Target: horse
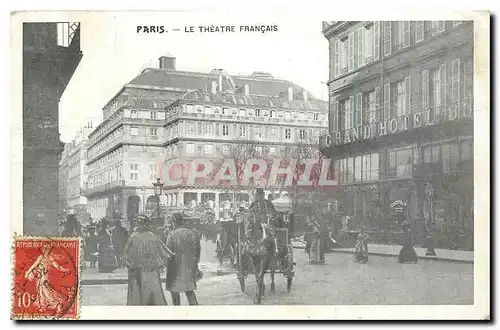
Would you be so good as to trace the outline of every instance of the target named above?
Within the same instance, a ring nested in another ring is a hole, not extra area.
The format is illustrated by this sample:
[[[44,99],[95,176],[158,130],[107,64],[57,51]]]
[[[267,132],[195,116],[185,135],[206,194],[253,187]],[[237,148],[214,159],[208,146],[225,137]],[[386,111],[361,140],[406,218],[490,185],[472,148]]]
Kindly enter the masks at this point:
[[[250,261],[255,278],[257,286],[254,304],[261,304],[262,298],[264,294],[264,276],[268,269],[271,273],[271,291],[274,292],[274,275],[276,267],[276,247],[274,231],[267,223],[266,215],[251,212],[244,226],[244,234],[242,248],[242,259]]]

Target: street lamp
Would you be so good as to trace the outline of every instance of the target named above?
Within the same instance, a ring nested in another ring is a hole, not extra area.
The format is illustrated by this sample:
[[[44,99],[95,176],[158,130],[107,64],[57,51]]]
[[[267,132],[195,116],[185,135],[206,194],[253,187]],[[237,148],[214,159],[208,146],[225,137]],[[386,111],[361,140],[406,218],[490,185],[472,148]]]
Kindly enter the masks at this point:
[[[425,192],[426,198],[428,202],[429,207],[429,211],[428,222],[426,226],[426,232],[427,230],[426,237],[426,243],[427,249],[426,256],[436,256],[436,253],[434,249],[434,244],[432,236],[432,230],[431,226],[433,225],[433,207],[434,189],[432,186],[431,180],[429,179],[425,187]]]
[[[160,178],[157,178],[157,181],[153,183],[154,189],[154,193],[156,198],[157,206],[157,218],[160,218],[160,197],[162,193],[163,185],[164,184],[160,182]]]

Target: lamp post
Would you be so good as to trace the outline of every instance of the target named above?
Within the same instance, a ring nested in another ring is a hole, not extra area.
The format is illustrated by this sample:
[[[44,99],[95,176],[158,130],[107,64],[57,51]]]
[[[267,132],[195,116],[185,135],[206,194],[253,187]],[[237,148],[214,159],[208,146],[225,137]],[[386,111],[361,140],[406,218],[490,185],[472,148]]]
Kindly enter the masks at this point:
[[[160,182],[160,178],[157,178],[157,181],[153,183],[154,189],[154,193],[156,198],[157,208],[157,218],[160,218],[160,197],[162,193],[163,183]]]
[[[434,244],[432,235],[433,215],[433,205],[434,189],[432,186],[431,180],[429,179],[425,187],[425,193],[427,201],[429,205],[429,214],[427,223],[426,228],[427,233],[426,234],[426,245],[427,249],[426,256],[436,256],[436,253],[434,249]]]

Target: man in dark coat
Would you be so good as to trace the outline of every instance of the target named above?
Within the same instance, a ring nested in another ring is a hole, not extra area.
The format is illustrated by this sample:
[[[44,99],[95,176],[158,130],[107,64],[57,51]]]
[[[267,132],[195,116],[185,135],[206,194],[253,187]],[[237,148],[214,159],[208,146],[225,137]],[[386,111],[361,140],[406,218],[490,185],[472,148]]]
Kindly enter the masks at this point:
[[[150,229],[151,223],[150,219],[145,216],[139,216],[137,231],[132,234],[126,244],[124,251],[128,269],[128,286],[127,305],[167,305],[161,284],[161,271],[168,263],[169,258],[172,258],[174,255],[160,240]]]
[[[201,250],[199,237],[191,230],[185,228],[184,220],[181,214],[177,213],[174,217],[175,230],[170,233],[167,239],[167,246],[176,256],[171,260],[167,268],[167,274],[166,289],[171,292],[172,300],[174,305],[180,305],[180,293],[185,292],[190,306],[198,304],[194,290],[196,289],[196,282],[199,275],[198,264],[200,260],[200,256]]]
[[[62,232],[62,236],[69,237],[77,237],[82,236],[81,227],[81,226],[75,214],[69,214],[67,217],[66,221],[64,224],[64,228]]]
[[[117,267],[116,257],[115,257],[111,242],[111,235],[109,227],[109,220],[105,217],[101,222],[100,229],[97,236],[98,236],[98,268],[99,272],[104,273],[109,273],[114,271]]]
[[[126,244],[129,237],[128,231],[123,227],[120,219],[116,219],[114,223],[114,227],[111,232],[111,236],[112,244],[117,260],[118,268],[124,267],[124,249]]]

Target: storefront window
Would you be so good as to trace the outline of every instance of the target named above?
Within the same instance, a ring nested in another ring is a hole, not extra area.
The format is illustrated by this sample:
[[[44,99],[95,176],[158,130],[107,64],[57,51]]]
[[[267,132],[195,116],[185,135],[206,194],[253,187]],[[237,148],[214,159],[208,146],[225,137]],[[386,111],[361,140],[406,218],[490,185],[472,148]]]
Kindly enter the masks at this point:
[[[412,177],[413,155],[413,148],[409,148],[407,149],[394,150],[389,152],[389,156],[388,177]]]
[[[442,148],[443,164],[443,173],[447,173],[451,172],[458,171],[459,167],[459,154],[458,145],[455,143],[446,143],[448,144],[443,144]]]
[[[358,182],[361,181],[362,177],[361,175],[362,171],[362,156],[356,156],[354,160],[354,181]]]

